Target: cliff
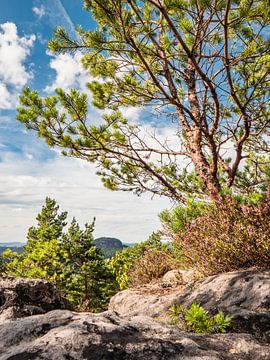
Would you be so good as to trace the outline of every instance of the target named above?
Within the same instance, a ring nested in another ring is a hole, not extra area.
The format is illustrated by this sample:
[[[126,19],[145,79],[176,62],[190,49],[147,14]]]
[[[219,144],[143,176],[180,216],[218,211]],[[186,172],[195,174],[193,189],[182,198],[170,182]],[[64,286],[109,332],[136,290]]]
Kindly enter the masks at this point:
[[[109,258],[114,256],[117,251],[121,251],[123,250],[123,246],[122,242],[118,239],[109,237],[101,237],[94,240],[95,242],[96,247],[102,250],[103,253],[105,258]]]

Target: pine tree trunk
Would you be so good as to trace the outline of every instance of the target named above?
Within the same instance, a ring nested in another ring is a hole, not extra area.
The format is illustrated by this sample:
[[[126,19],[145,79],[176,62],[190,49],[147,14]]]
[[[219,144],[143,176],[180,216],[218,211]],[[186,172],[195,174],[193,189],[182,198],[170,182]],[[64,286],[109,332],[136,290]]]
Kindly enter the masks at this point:
[[[217,160],[216,149],[212,149],[212,164],[209,163],[203,151],[202,134],[203,121],[203,117],[201,113],[200,104],[198,100],[197,94],[196,81],[196,74],[194,66],[191,60],[189,58],[188,65],[186,72],[186,81],[188,89],[188,98],[192,115],[192,123],[187,134],[189,150],[198,176],[200,177],[203,182],[206,189],[211,199],[215,201],[219,199],[220,197],[221,188],[217,176]]]

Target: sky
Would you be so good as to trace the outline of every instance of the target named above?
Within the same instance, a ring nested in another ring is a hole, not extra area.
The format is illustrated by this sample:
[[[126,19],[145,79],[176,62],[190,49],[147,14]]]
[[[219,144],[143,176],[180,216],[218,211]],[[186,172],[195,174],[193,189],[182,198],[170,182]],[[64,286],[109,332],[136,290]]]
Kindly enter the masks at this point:
[[[74,215],[81,225],[96,217],[94,237],[106,236],[115,237],[127,243],[143,242],[155,230],[160,228],[158,213],[164,209],[172,206],[168,199],[157,197],[153,198],[148,194],[139,197],[127,192],[113,192],[104,188],[96,174],[96,166],[77,159],[65,158],[56,151],[49,149],[42,140],[37,138],[35,133],[26,131],[16,119],[16,108],[19,104],[18,97],[25,86],[35,89],[45,96],[53,93],[55,88],[60,87],[66,90],[72,87],[85,91],[85,82],[90,78],[80,65],[80,53],[52,56],[47,50],[47,41],[52,38],[55,27],[61,25],[75,37],[75,27],[80,24],[86,29],[95,29],[95,24],[90,14],[83,9],[82,0],[0,0],[0,172],[0,242],[26,241],[27,229],[36,223],[35,219],[47,196],[55,199],[60,206],[60,210],[69,212],[69,220]],[[144,110],[128,108],[124,114],[132,121],[140,121]],[[100,117],[100,113],[92,107],[90,113],[94,121]],[[163,127],[159,130],[162,137],[169,134],[171,129]],[[90,100],[92,95],[88,93]]]

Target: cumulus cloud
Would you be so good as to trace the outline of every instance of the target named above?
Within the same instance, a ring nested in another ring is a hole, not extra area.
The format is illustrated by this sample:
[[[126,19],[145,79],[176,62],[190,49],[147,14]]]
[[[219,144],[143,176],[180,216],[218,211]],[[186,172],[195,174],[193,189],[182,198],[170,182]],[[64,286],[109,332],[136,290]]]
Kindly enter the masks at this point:
[[[55,74],[53,80],[49,85],[44,88],[45,92],[49,93],[53,93],[57,88],[61,88],[66,91],[72,88],[76,88],[80,91],[87,93],[89,97],[89,112],[92,116],[91,121],[99,123],[100,121],[100,117],[104,114],[110,112],[110,110],[102,110],[95,108],[91,105],[91,95],[90,91],[86,88],[86,83],[91,82],[94,78],[83,68],[81,63],[81,59],[83,55],[79,53],[71,54],[64,54],[54,55],[47,53],[52,56],[50,63],[50,68],[54,70]],[[122,107],[118,109],[124,114],[124,116],[128,119],[134,123],[138,123],[140,117],[143,112],[143,107]]]
[[[35,40],[35,35],[25,36],[19,37],[16,25],[10,22],[5,23],[0,25],[0,92],[0,108],[5,109],[10,109],[16,105],[17,98],[17,94],[32,76],[31,72],[27,71],[24,63],[32,48]]]
[[[42,4],[40,7],[36,6],[32,8],[33,12],[37,15],[40,20],[45,14],[46,13],[45,8]]]
[[[82,55],[78,53],[74,55],[68,54],[60,54],[53,57],[50,62],[50,66],[55,72],[55,78],[53,82],[45,88],[45,91],[49,93],[54,91],[57,88],[63,88],[65,91],[73,87],[77,88],[77,89],[85,91],[86,90],[85,85],[88,80],[89,82],[89,76],[86,71],[82,68],[81,59]]]

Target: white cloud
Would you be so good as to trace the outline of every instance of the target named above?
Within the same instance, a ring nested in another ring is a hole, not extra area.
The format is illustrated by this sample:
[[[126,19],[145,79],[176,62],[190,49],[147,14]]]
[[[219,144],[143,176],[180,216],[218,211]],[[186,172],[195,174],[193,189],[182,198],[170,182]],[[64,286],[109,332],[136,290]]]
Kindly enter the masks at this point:
[[[50,85],[45,88],[45,91],[49,93],[54,91],[57,88],[63,88],[65,91],[73,87],[77,88],[77,89],[85,91],[86,89],[85,85],[87,81],[89,81],[90,77],[86,71],[82,67],[81,63],[81,59],[82,55],[78,53],[74,55],[68,54],[61,54],[54,56],[50,62],[50,66],[56,73],[55,79]]]
[[[132,122],[137,123],[139,119],[141,114],[142,114],[143,108],[141,107],[133,107],[129,106],[131,107],[123,107],[119,109],[124,115],[126,118]]]
[[[16,105],[17,94],[32,76],[31,72],[27,71],[24,62],[29,54],[35,40],[35,35],[18,37],[17,28],[15,24],[10,22],[5,23],[0,25],[0,80],[1,84],[0,91],[0,108],[9,109]]]
[[[139,197],[129,193],[109,191],[102,186],[99,179],[95,174],[95,166],[79,160],[66,158],[59,156],[45,163],[40,163],[33,159],[19,160],[9,155],[0,164],[0,220],[0,241],[24,241],[27,229],[35,223],[35,217],[40,210],[46,196],[54,197],[60,205],[62,211],[68,210],[70,217],[75,216],[82,225],[96,217],[95,237],[104,236],[112,236],[120,238],[123,242],[137,242],[145,240],[150,234],[160,226],[157,215],[161,210],[171,205],[167,199],[155,197],[152,201],[150,194]]]
[[[0,109],[7,109],[12,107],[11,102],[12,104],[11,97],[12,99],[11,95],[7,89],[6,85],[2,83],[0,83]]]
[[[33,11],[38,17],[40,19],[44,16],[46,12],[44,7],[42,4],[40,7],[36,6],[32,8]]]

